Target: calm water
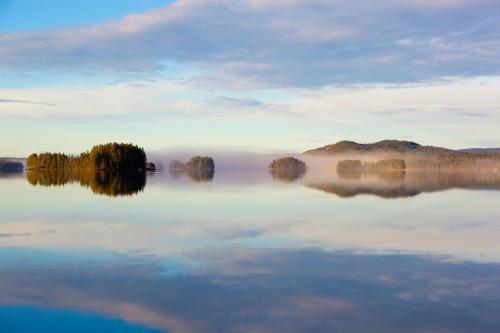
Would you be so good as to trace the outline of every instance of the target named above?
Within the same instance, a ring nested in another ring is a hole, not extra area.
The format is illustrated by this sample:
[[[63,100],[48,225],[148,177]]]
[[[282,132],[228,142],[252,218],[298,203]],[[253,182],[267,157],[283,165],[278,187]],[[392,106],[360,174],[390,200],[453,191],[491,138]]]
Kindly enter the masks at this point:
[[[443,174],[342,175],[329,179],[273,177],[266,174],[241,174],[218,171],[213,178],[164,173],[126,180],[112,175],[71,176],[58,174],[1,175],[0,183],[0,332],[353,332],[441,332],[500,332],[500,176]]]

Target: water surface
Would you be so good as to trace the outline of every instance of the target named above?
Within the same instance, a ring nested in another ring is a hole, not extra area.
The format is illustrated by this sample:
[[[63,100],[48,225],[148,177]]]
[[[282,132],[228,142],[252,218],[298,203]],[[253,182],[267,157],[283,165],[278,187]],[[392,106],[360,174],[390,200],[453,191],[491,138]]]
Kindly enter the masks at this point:
[[[0,332],[250,332],[500,332],[500,275],[500,177],[495,174],[430,174],[336,175],[327,179],[314,177],[273,177],[266,173],[217,172],[208,176],[176,174],[165,172],[132,179],[122,179],[113,175],[88,175],[81,177],[57,174],[1,175],[0,183]]]

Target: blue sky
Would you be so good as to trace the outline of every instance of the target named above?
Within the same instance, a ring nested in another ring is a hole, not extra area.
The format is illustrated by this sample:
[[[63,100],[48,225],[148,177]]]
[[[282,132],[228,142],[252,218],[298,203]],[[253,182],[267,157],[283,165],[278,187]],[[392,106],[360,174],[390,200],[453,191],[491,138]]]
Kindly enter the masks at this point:
[[[55,29],[63,27],[71,27],[95,24],[108,20],[121,18],[121,17],[135,13],[140,13],[144,11],[166,5],[173,1],[157,0],[95,0],[77,1],[55,0],[2,0],[0,3],[0,31],[5,32],[28,31],[39,29]]]
[[[299,151],[345,139],[367,142],[388,138],[403,139],[451,147],[500,146],[500,136],[497,129],[500,117],[500,3],[495,0],[408,0],[353,1],[327,0],[234,0],[200,1],[123,0],[72,2],[66,1],[0,0],[0,133],[0,155],[26,155],[33,151],[59,150],[74,154],[96,143],[115,140],[136,142],[148,150],[210,148],[242,149],[265,152]]]

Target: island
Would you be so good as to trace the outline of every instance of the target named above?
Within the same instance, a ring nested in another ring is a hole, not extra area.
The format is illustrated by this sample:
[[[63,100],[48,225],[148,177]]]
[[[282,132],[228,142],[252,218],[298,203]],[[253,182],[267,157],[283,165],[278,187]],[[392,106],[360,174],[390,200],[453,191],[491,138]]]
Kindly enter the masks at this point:
[[[184,171],[186,170],[186,166],[184,162],[183,164],[181,161],[175,159],[170,162],[169,170],[172,171]]]
[[[277,159],[273,160],[269,166],[269,170],[273,178],[280,180],[287,181],[293,181],[298,179],[304,176],[307,170],[306,163],[294,157],[282,157]]]
[[[186,164],[178,160],[172,160],[169,168],[170,172],[173,177],[177,177],[180,175],[185,174],[192,180],[196,182],[203,182],[210,181],[213,179],[215,172],[215,163],[213,158],[208,156],[195,156],[190,159]]]
[[[132,144],[120,143],[108,143],[94,146],[90,151],[84,152],[77,156],[62,154],[64,153],[53,153],[31,154],[27,160],[27,170],[87,170],[104,171],[135,172],[148,170],[155,171],[155,164],[147,161],[144,149]]]
[[[147,163],[146,161],[145,170],[148,171],[153,172],[157,170],[156,164],[153,162],[148,161]]]
[[[196,156],[192,158],[186,163],[186,169],[189,170],[193,170],[211,172],[215,171],[215,164],[213,158],[206,156]]]
[[[343,160],[338,162],[336,168],[337,172],[342,173],[359,173],[363,171],[364,167],[363,162],[359,160],[351,160],[347,159],[349,160]]]
[[[24,168],[24,167],[23,163],[9,160],[5,159],[0,159],[0,172],[7,173],[19,173],[23,172]]]

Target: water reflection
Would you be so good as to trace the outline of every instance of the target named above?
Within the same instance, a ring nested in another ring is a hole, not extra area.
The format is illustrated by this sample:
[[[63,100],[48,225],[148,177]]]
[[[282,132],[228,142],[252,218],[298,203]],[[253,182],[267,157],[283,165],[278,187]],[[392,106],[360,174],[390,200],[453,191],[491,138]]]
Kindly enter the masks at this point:
[[[306,169],[270,169],[269,171],[272,177],[277,180],[285,182],[293,182],[298,180],[304,177],[306,173]]]
[[[194,169],[192,170],[188,170],[186,173],[191,180],[195,182],[208,182],[213,180],[214,176],[214,170],[198,170]]]
[[[124,255],[104,261],[70,262],[63,265],[31,266],[20,261],[9,265],[2,265],[0,303],[42,308],[62,308],[74,311],[89,311],[168,332],[364,332],[368,326],[373,333],[400,332],[498,332],[500,325],[498,306],[500,299],[500,266],[494,264],[452,263],[437,259],[413,256],[393,255],[363,255],[315,250],[226,248],[217,250],[206,250],[187,255],[201,264],[181,274],[169,274],[169,266],[162,263],[162,258],[142,258]],[[0,329],[3,318],[0,310]]]
[[[318,178],[306,176],[304,172],[269,172],[272,178],[286,183],[290,183],[298,181],[307,187],[323,191],[344,198],[348,198],[364,194],[373,195],[384,199],[413,197],[421,193],[442,191],[452,189],[477,189],[500,190],[500,172],[483,173],[463,172],[430,172],[408,171],[384,171],[382,172],[338,172],[336,177],[322,177]],[[28,171],[25,177],[31,185],[52,186],[60,186],[75,183],[91,189],[93,193],[110,196],[131,195],[143,191],[147,176],[160,179],[165,179],[160,175],[148,175],[144,173],[125,174],[104,172]],[[195,183],[210,182],[214,180],[214,171],[174,171],[170,170],[168,174],[171,179],[180,179],[184,177]],[[247,174],[237,174],[241,179],[235,178],[233,174],[221,172],[219,183],[239,185],[246,182]],[[251,177],[251,182],[266,182],[266,178]],[[19,174],[0,174],[0,178],[19,177]]]
[[[489,173],[455,172],[421,172],[415,171],[411,172],[399,171],[392,172],[380,172],[372,173],[360,172],[338,173],[339,178],[328,181],[313,181],[305,182],[306,187],[317,189],[340,197],[347,198],[363,194],[368,194],[377,196],[381,198],[399,198],[412,197],[424,192],[431,192],[442,191],[450,189],[479,189],[500,190],[500,173],[495,172]]]
[[[169,170],[169,173],[170,177],[174,179],[178,179],[184,176],[185,175],[185,171],[181,170]]]
[[[497,314],[500,297],[500,211],[498,207],[500,191],[442,191],[455,188],[500,190],[499,174],[433,173],[365,174],[352,178],[330,176],[326,183],[312,172],[294,183],[272,181],[267,169],[258,174],[221,172],[205,187],[183,173],[176,179],[167,173],[125,178],[110,174],[75,175],[71,174],[27,174],[25,178],[0,178],[0,305],[0,332],[58,332],[50,327],[86,327],[87,332],[141,332],[161,331],[168,332],[365,332],[368,326],[371,332],[500,332],[500,319]],[[116,195],[144,190],[141,195],[111,200],[88,194],[84,188],[73,186],[52,190],[33,187],[63,185],[73,183],[103,194]],[[379,197],[409,197],[423,192],[433,192],[406,200],[378,200]],[[118,320],[120,326],[113,329],[100,319]],[[45,327],[35,320],[25,320],[26,316],[45,317]],[[302,185],[312,186],[337,195],[327,195]],[[28,321],[37,324],[29,330],[24,327]],[[356,196],[368,192],[378,197]],[[89,312],[96,320],[86,321]],[[57,311],[57,317],[45,311]]]
[[[214,170],[204,170],[188,169],[186,170],[169,170],[169,174],[171,178],[176,179],[186,176],[191,180],[194,182],[198,183],[205,182],[209,182],[213,180],[215,174]]]
[[[20,178],[24,177],[24,176],[23,172],[6,172],[0,171],[0,179],[5,179],[9,178],[12,179],[16,178]]]
[[[133,195],[143,190],[146,184],[146,174],[142,172],[132,173],[100,172],[95,171],[81,172],[59,170],[55,171],[28,171],[25,176],[30,184],[36,186],[62,186],[68,184],[77,183],[84,187],[90,188],[93,193],[108,196],[114,196]]]
[[[0,306],[0,331],[4,333],[9,333],[13,332],[18,333],[46,332],[55,333],[65,333],[69,332],[74,333],[107,333],[111,332],[128,333],[160,333],[164,331],[152,329],[115,318],[111,318],[90,312],[71,311],[62,309],[51,309],[27,306]]]

